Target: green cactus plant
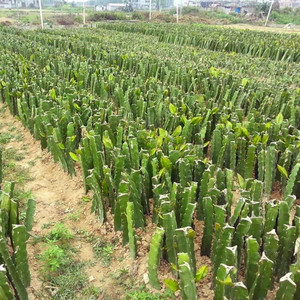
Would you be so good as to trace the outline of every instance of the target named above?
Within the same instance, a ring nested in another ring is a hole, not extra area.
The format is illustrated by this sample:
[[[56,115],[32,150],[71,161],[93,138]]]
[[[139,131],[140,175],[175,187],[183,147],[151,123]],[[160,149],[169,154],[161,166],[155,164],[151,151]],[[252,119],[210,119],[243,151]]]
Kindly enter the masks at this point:
[[[249,296],[247,288],[242,282],[237,282],[236,284],[235,282],[232,288],[232,292],[231,297],[232,300],[248,300],[249,298]]]
[[[180,278],[181,296],[183,300],[195,300],[197,299],[197,295],[195,283],[194,276],[192,269],[189,263],[189,258],[187,254],[185,253],[178,253],[179,276]]]
[[[216,276],[216,282],[214,290],[215,291],[214,296],[214,300],[223,300],[226,296],[226,298],[230,297],[231,287],[233,284],[232,280],[232,276],[237,272],[236,268],[232,266],[228,266],[224,264],[221,264],[218,269]],[[227,288],[230,287],[230,289]]]
[[[282,234],[279,238],[279,245],[277,263],[277,275],[280,277],[287,273],[290,264],[291,258],[293,254],[295,242],[297,237],[296,236],[296,228],[297,227],[284,224],[284,227],[281,234]]]
[[[137,253],[137,249],[136,238],[134,229],[133,218],[133,203],[131,202],[127,202],[126,213],[128,229],[128,233],[129,243],[130,254],[133,259],[135,259]]]
[[[250,290],[254,282],[258,268],[258,263],[260,258],[259,251],[259,245],[256,239],[251,237],[248,237],[246,241],[246,249],[245,270],[245,282],[248,289],[249,290]]]
[[[151,286],[157,289],[161,288],[160,282],[158,278],[158,267],[160,262],[161,252],[161,248],[163,240],[164,233],[164,229],[160,228],[157,228],[156,231],[153,236],[151,241],[150,248],[148,263],[148,269],[149,279]]]
[[[213,221],[214,223],[213,216],[213,203],[211,197],[204,197],[203,200],[204,221],[204,230],[202,240],[201,251],[201,255],[210,256],[211,251],[211,247],[213,236]]]
[[[28,262],[28,257],[26,247],[26,243],[27,237],[26,230],[25,226],[21,225],[13,225],[12,236],[13,245],[14,249],[14,258],[17,271],[18,274],[24,286],[27,287],[30,285],[30,274]]]
[[[266,295],[271,284],[272,278],[273,261],[266,257],[267,256],[263,253],[260,260],[259,259],[258,267],[258,271],[256,275],[255,279],[249,293],[249,299],[252,300],[261,300],[265,299]]]
[[[163,223],[165,232],[166,240],[166,248],[168,259],[169,262],[175,265],[177,265],[177,260],[175,244],[175,237],[174,239],[175,234],[175,230],[177,227],[177,225],[174,211],[170,211],[172,212],[166,213],[163,216]]]
[[[275,300],[292,300],[294,299],[294,295],[296,292],[297,286],[295,282],[293,281],[291,272],[287,273],[287,274],[280,278],[279,283],[279,288],[276,294]]]
[[[16,268],[10,256],[7,244],[6,239],[2,238],[0,240],[0,253],[8,271],[8,273],[11,278],[15,288],[18,296],[22,299],[26,300],[28,299],[28,295],[26,289],[21,280],[18,273]]]
[[[9,300],[13,300],[14,298],[13,293],[9,284],[7,276],[7,271],[4,265],[0,265],[0,286],[2,290],[2,295],[0,292],[0,299]]]
[[[233,245],[237,245],[238,255],[238,266],[240,266],[241,261],[241,257],[242,249],[244,241],[244,237],[248,232],[252,223],[251,219],[248,217],[244,218],[242,218],[237,226],[236,230],[233,237]]]
[[[191,227],[185,227],[183,228],[179,228],[175,230],[176,241],[177,247],[177,252],[187,253],[189,257],[189,264],[194,275],[196,271],[196,262],[194,246],[195,232]]]

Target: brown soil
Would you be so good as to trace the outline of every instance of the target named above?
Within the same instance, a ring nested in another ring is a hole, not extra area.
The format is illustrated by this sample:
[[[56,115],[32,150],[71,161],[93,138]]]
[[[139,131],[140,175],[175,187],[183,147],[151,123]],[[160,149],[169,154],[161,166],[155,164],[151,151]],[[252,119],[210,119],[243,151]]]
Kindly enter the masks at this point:
[[[14,24],[14,20],[10,18],[4,17],[0,17],[0,25],[3,25],[8,26],[12,24],[13,22]]]

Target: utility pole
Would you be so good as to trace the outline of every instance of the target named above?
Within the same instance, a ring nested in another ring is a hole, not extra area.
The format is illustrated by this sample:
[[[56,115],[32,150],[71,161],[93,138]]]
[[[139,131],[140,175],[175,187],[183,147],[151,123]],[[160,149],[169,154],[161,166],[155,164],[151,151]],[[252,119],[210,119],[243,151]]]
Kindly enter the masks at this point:
[[[267,16],[265,24],[266,27],[270,16],[270,15],[274,1],[275,0],[272,0],[269,10]]]
[[[85,0],[83,0],[83,23],[85,26],[86,22],[85,8]]]
[[[44,27],[43,20],[42,7],[41,0],[39,0],[39,9],[40,13],[41,25],[42,30]]]
[[[149,21],[151,21],[152,15],[152,0],[150,0],[149,7]]]
[[[176,8],[176,21],[178,25],[179,22],[179,7],[177,3]]]

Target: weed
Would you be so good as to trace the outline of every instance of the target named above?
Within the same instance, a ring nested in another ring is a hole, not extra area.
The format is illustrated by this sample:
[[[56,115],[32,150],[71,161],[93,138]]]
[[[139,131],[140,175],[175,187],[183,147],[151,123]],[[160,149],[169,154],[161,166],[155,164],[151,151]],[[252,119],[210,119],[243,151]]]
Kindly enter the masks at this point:
[[[48,239],[50,240],[56,241],[61,240],[69,240],[73,238],[73,233],[71,233],[69,229],[62,223],[57,223],[53,226],[55,227],[50,231]]]
[[[91,235],[93,234],[84,229],[80,229],[82,230],[78,230],[77,233],[82,236],[82,237],[86,239],[87,242],[94,242],[95,240],[95,236]]]
[[[141,285],[138,289],[127,294],[125,299],[128,300],[130,299],[135,300],[160,300],[175,299],[175,298],[172,292],[169,290],[166,291],[162,294],[157,293],[153,294],[151,292],[145,285]]]
[[[51,277],[51,281],[52,285],[58,288],[56,293],[52,299],[77,299],[78,294],[86,285],[86,281],[87,279],[85,274],[82,270],[85,264],[71,261],[65,265],[58,272],[57,276]]]
[[[50,272],[56,272],[62,265],[66,263],[67,256],[64,250],[58,246],[54,244],[51,244],[47,249],[43,251],[40,257],[40,258],[43,263],[43,270],[44,274],[46,274]]]
[[[72,221],[74,221],[74,222],[79,220],[80,219],[80,215],[81,213],[82,212],[78,211],[74,213],[69,215],[69,219]]]
[[[85,287],[82,291],[82,295],[86,296],[84,297],[90,297],[87,299],[91,300],[95,300],[98,299],[99,293],[100,293],[100,289],[96,287],[92,286],[89,286]]]
[[[15,141],[22,141],[23,139],[23,134],[19,134],[15,137]]]
[[[103,241],[98,241],[97,243],[93,245],[93,249],[96,257],[101,258],[102,262],[106,265],[109,265],[111,262],[112,255],[114,251],[114,247],[113,244]]]
[[[125,287],[125,289],[131,289],[134,285],[134,279],[133,277],[129,275],[128,269],[125,268],[117,270],[114,274],[112,274],[111,278],[116,280],[117,284],[117,285]]]
[[[37,163],[33,160],[31,161],[29,161],[28,164],[29,166],[33,166]]]
[[[9,143],[14,137],[12,134],[8,133],[2,133],[0,137],[0,144],[3,144],[1,145]]]
[[[43,229],[47,229],[51,227],[50,226],[52,225],[52,222],[47,222],[49,223],[44,223],[42,226]]]
[[[15,131],[17,128],[13,125],[12,124],[9,128],[9,131]]]

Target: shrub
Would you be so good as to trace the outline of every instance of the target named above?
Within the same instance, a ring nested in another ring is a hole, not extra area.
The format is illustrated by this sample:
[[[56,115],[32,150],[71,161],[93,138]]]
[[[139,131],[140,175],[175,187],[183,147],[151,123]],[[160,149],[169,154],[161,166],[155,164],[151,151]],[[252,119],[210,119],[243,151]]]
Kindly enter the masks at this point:
[[[94,22],[106,20],[125,20],[127,19],[126,14],[118,12],[95,12],[89,16],[89,20]]]
[[[198,7],[183,7],[182,10],[182,14],[184,15],[189,14],[193,15],[197,14],[195,15],[199,14],[200,10]]]
[[[40,258],[43,263],[45,273],[52,272],[56,272],[66,261],[66,255],[63,249],[62,250],[59,246],[52,244],[54,245],[51,245],[42,253]]]
[[[140,20],[142,21],[148,19],[149,15],[149,13],[147,12],[141,12],[135,11],[137,12],[133,12],[132,15],[132,19],[136,20]]]

